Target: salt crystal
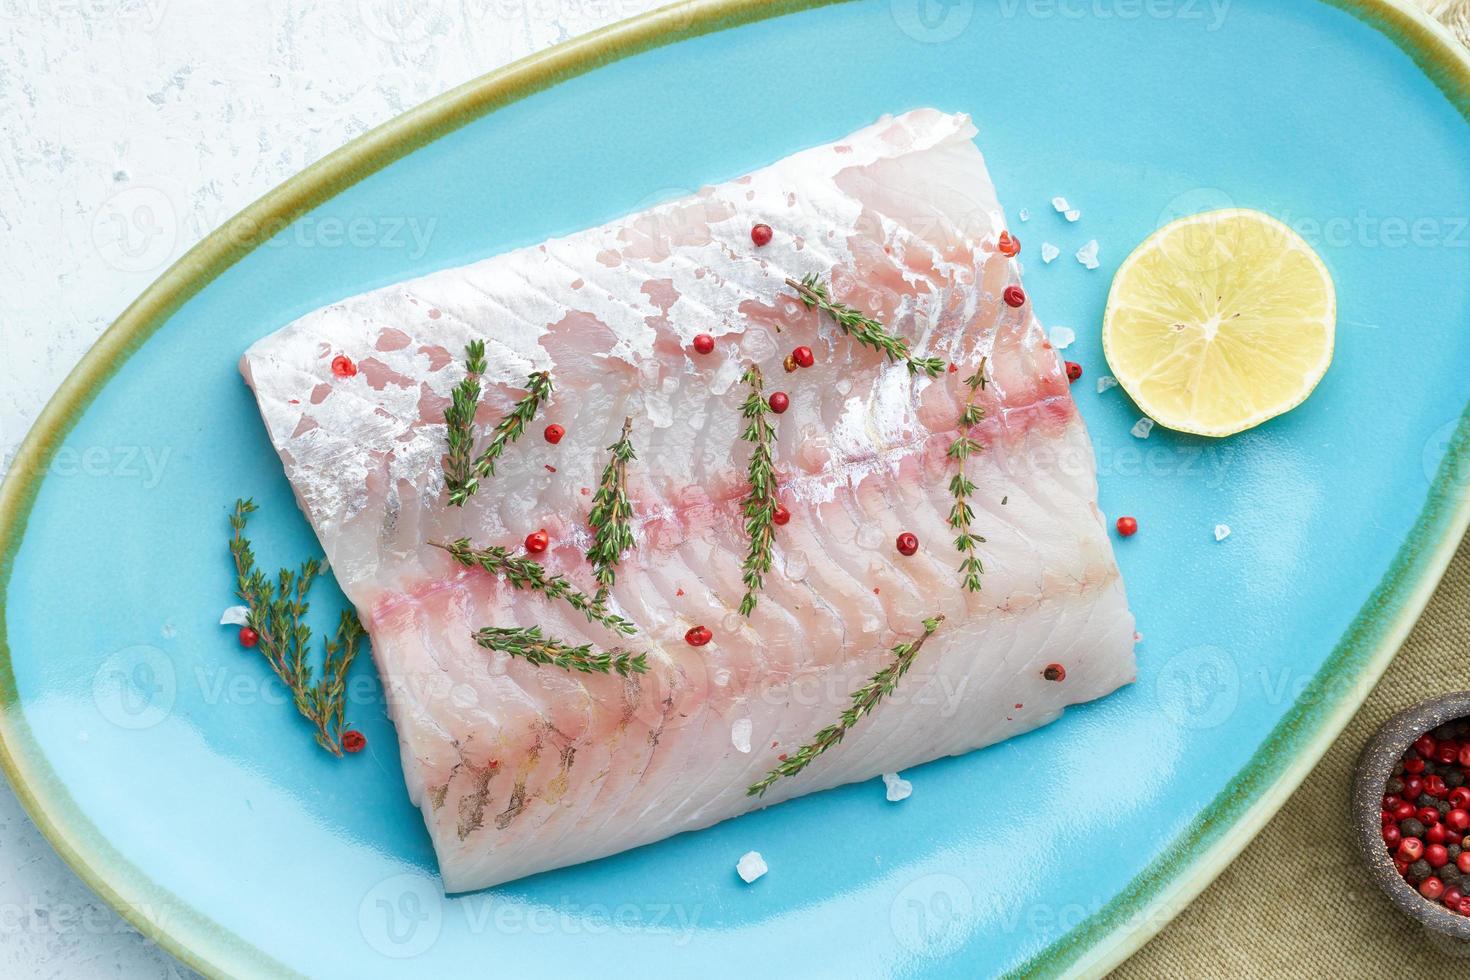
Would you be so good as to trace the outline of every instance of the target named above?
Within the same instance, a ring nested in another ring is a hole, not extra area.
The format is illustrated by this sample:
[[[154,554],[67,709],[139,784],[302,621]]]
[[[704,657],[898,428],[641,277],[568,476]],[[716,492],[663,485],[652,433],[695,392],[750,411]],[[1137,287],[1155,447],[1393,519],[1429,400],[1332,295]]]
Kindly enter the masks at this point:
[[[750,330],[745,333],[741,343],[741,348],[750,360],[759,361],[767,359],[775,354],[777,349],[775,341],[766,330]]]
[[[1075,331],[1068,327],[1062,326],[1051,327],[1049,334],[1049,339],[1053,347],[1060,350],[1069,347],[1076,339]]]
[[[738,861],[736,869],[742,880],[748,884],[767,874],[768,866],[758,851],[750,851],[743,855]]]
[[[1116,387],[1118,383],[1114,377],[1105,375],[1098,378],[1096,384],[1097,392],[1101,393],[1111,388]]]
[[[1144,416],[1132,427],[1131,433],[1134,437],[1147,440],[1155,424],[1153,420]]]
[[[890,802],[898,802],[908,798],[912,793],[912,785],[909,781],[902,779],[899,773],[883,773],[882,778],[886,788],[886,799]]]
[[[709,391],[715,395],[724,395],[735,382],[743,373],[744,369],[740,358],[731,357],[722,362],[715,370],[708,383]]]
[[[1048,242],[1043,242],[1041,249],[1041,256],[1044,263],[1050,263],[1060,254],[1060,250],[1055,246]]]
[[[1021,208],[1018,212],[1019,220],[1023,222],[1029,221],[1030,215],[1029,209],[1025,208]]]
[[[1081,216],[1080,210],[1075,209],[1072,209],[1065,211],[1064,216],[1067,221],[1073,223],[1077,222]]]
[[[219,621],[219,625],[225,625],[244,626],[248,625],[248,607],[241,605],[235,605],[225,609]]]
[[[177,635],[177,629],[171,621],[166,621],[162,626],[160,630],[161,636],[165,639],[174,639]]]
[[[1216,542],[1222,541],[1231,534],[1231,528],[1226,524],[1216,524],[1214,530],[1214,534]]]
[[[1077,251],[1076,256],[1077,260],[1089,269],[1096,269],[1099,265],[1098,256],[1099,244],[1095,239],[1090,241]]]
[[[1067,201],[1064,197],[1059,196],[1052,198],[1051,203],[1057,213],[1064,213],[1068,211],[1070,207]]]
[[[731,740],[735,748],[742,753],[749,753],[751,749],[751,740],[753,724],[751,718],[738,718],[731,726]]]

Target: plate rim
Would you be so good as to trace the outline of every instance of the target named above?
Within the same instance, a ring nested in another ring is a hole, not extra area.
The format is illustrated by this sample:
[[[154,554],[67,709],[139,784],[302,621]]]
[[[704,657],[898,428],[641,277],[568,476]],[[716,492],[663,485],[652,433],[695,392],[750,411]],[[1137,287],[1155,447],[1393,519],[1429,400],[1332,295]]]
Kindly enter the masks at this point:
[[[278,185],[189,249],[118,316],[65,378],[21,443],[0,486],[0,768],[35,825],[76,874],[138,931],[196,971],[211,977],[299,975],[159,885],[121,855],[89,820],[47,763],[20,708],[8,642],[8,586],[30,514],[53,454],[113,375],[188,300],[298,217],[393,162],[504,106],[614,61],[701,35],[847,0],[684,0],[589,32],[468,81],[370,130]],[[1010,975],[1103,975],[1151,939],[1225,868],[1290,796],[1358,709],[1416,622],[1470,524],[1470,410],[1466,405],[1416,521],[1385,573],[1306,689],[1244,765],[1176,838],[1102,909],[1014,969]],[[1340,8],[1381,33],[1409,57],[1470,124],[1470,53],[1444,27],[1406,0],[1304,0]],[[1346,675],[1359,681],[1332,689]]]

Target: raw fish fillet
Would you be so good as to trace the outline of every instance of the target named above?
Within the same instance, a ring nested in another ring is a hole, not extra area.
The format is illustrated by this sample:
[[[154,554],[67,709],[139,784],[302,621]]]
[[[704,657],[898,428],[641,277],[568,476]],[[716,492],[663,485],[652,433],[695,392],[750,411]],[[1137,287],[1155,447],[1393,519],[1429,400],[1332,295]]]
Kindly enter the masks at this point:
[[[982,747],[1055,720],[1066,706],[1100,697],[1135,678],[1134,625],[1098,507],[1092,451],[1059,360],[1030,309],[1001,302],[1020,267],[996,250],[1004,219],[967,117],[924,108],[877,124],[754,173],[589,231],[357,296],[309,314],[252,346],[241,363],[288,476],[344,590],[361,614],[389,700],[409,795],[422,810],[448,891],[472,890],[625,850],[791,798]],[[592,593],[587,519],[593,491],[626,415],[638,458],[627,468],[636,546],[623,557],[609,604],[639,628],[625,641],[560,602],[460,566],[427,542],[458,539],[518,549],[526,533],[544,527],[553,542],[542,563]],[[447,507],[441,465],[449,391],[464,376],[463,348],[476,336],[488,340],[489,369],[479,414],[481,438],[522,394],[530,371],[550,370],[556,393],[463,509]],[[748,541],[741,514],[750,448],[741,438],[742,369],[753,362],[791,402],[776,424],[775,466],[791,522],[777,531],[774,565],[750,619],[738,615]],[[894,694],[802,773],[753,798],[746,788],[836,719],[853,692],[938,613],[946,617]],[[987,415],[973,434],[987,449],[968,463],[984,576],[980,593],[963,591],[948,513],[964,381],[985,355],[991,383],[977,396]],[[648,651],[647,675],[583,675],[477,647],[472,629],[534,625],[567,642]],[[883,359],[795,300],[783,280],[814,273],[830,282],[835,297],[876,317],[921,353],[958,366],[931,380]],[[816,366],[786,374],[781,361],[799,343],[815,348]],[[919,537],[919,553],[904,558],[893,542],[905,530]],[[749,231],[759,221],[776,229],[770,245],[753,247]],[[708,626],[714,642],[695,648],[684,637],[692,625]],[[693,353],[697,333],[715,336],[714,354]],[[567,430],[555,447],[540,434],[553,421]],[[345,354],[357,371],[340,377],[331,364]],[[1064,681],[1042,676],[1051,663],[1065,667]]]

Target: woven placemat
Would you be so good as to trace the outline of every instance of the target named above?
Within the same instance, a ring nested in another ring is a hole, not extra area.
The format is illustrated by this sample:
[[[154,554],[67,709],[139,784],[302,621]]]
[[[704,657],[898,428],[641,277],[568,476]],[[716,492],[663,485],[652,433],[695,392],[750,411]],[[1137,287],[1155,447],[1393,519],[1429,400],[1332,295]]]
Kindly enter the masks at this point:
[[[1226,871],[1162,932],[1111,975],[1118,980],[1317,977],[1344,980],[1397,977],[1470,977],[1470,948],[1427,931],[1391,906],[1361,865],[1348,807],[1354,762],[1368,737],[1392,714],[1429,696],[1470,687],[1470,540],[1464,540],[1422,618],[1355,718],[1290,800]],[[1419,5],[1448,25],[1460,40],[1470,46],[1470,0],[1419,0]]]
[[[1418,5],[1445,24],[1465,45],[1470,46],[1470,0],[1416,0]]]

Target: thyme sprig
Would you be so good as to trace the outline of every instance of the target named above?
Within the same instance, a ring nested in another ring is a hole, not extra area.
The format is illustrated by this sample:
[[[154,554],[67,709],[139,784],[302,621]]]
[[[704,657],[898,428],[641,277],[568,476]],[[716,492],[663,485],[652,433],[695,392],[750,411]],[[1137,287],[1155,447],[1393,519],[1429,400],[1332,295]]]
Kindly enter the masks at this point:
[[[452,391],[450,405],[446,407],[444,414],[447,431],[448,451],[443,463],[446,486],[452,504],[461,505],[473,489],[466,489],[473,477],[474,420],[481,391],[481,377],[486,370],[485,345],[483,339],[475,339],[466,346],[466,376]]]
[[[616,578],[615,567],[624,551],[633,547],[634,541],[630,526],[631,507],[627,494],[626,474],[628,462],[636,458],[630,439],[633,418],[625,417],[620,439],[609,447],[611,457],[604,470],[592,503],[589,519],[593,532],[593,543],[585,556],[593,564],[594,576],[599,584],[595,599],[598,603],[604,603]]]
[[[769,419],[772,412],[763,395],[763,377],[759,367],[752,365],[745,372],[741,380],[751,388],[740,412],[749,423],[740,438],[753,444],[748,470],[750,489],[743,506],[746,532],[750,540],[750,547],[743,565],[743,582],[747,590],[740,603],[740,613],[748,618],[757,604],[757,592],[762,588],[764,577],[772,568],[773,520],[776,508],[775,485],[771,449],[774,434]]]
[[[972,531],[973,511],[968,501],[969,496],[974,493],[975,487],[965,474],[966,463],[970,456],[983,451],[983,445],[969,435],[971,429],[984,419],[984,409],[973,402],[977,391],[984,389],[987,383],[985,376],[986,360],[983,356],[976,372],[964,380],[969,392],[959,418],[960,433],[948,449],[947,456],[956,462],[958,469],[948,485],[954,501],[948,520],[949,525],[956,531],[955,546],[963,558],[958,570],[962,573],[964,587],[971,592],[981,592],[983,565],[976,552],[976,545],[985,543],[986,539]]]
[[[450,489],[449,503],[460,507],[477,490],[479,482],[495,474],[495,463],[509,443],[519,439],[543,402],[549,399],[554,387],[549,372],[533,372],[526,381],[527,394],[517,401],[509,413],[497,423],[492,432],[490,441],[474,460],[469,476],[457,487]]]
[[[927,639],[936,631],[945,618],[942,614],[923,620],[923,632],[917,639],[893,647],[894,660],[874,674],[864,686],[851,694],[851,705],[843,711],[838,722],[821,730],[812,741],[784,759],[763,778],[748,788],[747,795],[760,796],[781,778],[796,776],[823,753],[841,742],[846,733],[877,706],[884,697],[891,695],[897,683],[911,667]]]
[[[307,559],[296,573],[283,567],[274,581],[257,568],[251,544],[244,534],[248,516],[259,508],[251,499],[238,499],[229,520],[232,530],[229,546],[236,570],[238,597],[247,605],[247,625],[257,633],[256,648],[290,691],[297,711],[314,725],[317,744],[335,756],[343,756],[341,744],[345,721],[345,680],[365,631],[351,608],[342,610],[334,639],[325,641],[321,680],[313,682],[313,669],[308,659],[312,631],[304,622],[310,606],[305,599],[322,565],[315,559]]]
[[[544,637],[540,628],[534,626],[523,628],[507,628],[487,627],[474,631],[472,636],[480,646],[523,659],[532,664],[554,666],[570,671],[607,674],[614,672],[622,677],[632,673],[645,673],[647,669],[646,654],[640,653],[635,655],[623,650],[608,652],[593,650],[591,644],[572,646],[556,640]]]
[[[450,543],[428,542],[433,546],[444,550],[459,564],[466,567],[478,567],[493,574],[502,574],[517,589],[540,591],[550,598],[563,600],[580,612],[591,622],[597,623],[629,637],[637,631],[634,624],[608,610],[603,603],[577,589],[562,575],[549,575],[539,563],[528,558],[514,557],[503,547],[493,546],[477,549],[465,537]]]
[[[798,293],[798,297],[807,308],[820,308],[829,315],[843,332],[860,343],[884,354],[892,361],[905,363],[911,374],[924,373],[931,378],[938,376],[945,366],[943,360],[937,357],[916,358],[912,354],[906,340],[888,332],[881,322],[831,298],[828,286],[815,274],[809,274],[799,281],[788,278],[784,282]]]

